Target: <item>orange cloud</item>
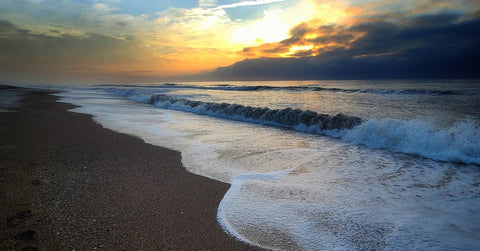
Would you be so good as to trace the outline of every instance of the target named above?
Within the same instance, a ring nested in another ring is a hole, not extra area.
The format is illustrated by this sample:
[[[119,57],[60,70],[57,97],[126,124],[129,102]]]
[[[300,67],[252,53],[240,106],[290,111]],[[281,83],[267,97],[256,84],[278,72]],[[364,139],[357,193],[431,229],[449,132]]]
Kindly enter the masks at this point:
[[[331,51],[342,48],[348,49],[351,42],[362,36],[361,32],[351,31],[347,28],[351,26],[343,25],[328,25],[314,26],[308,23],[303,23],[293,27],[290,31],[290,38],[284,40],[279,42],[260,45],[260,46],[244,48],[241,53],[246,57],[298,57],[317,56],[329,51]],[[314,25],[318,22],[313,21]]]
[[[458,3],[443,1],[434,1],[422,0],[416,1],[413,5],[405,2],[395,1],[386,3],[375,1],[366,1],[353,6],[342,1],[337,2],[329,1],[322,1],[304,0],[302,9],[308,7],[316,12],[314,16],[310,15],[310,19],[296,24],[289,32],[289,37],[281,41],[262,44],[255,46],[246,47],[238,53],[247,58],[264,57],[271,57],[275,58],[288,57],[309,57],[326,55],[330,52],[345,49],[349,49],[354,42],[365,36],[367,32],[362,28],[359,29],[355,27],[361,25],[366,27],[370,23],[375,23],[379,24],[384,23],[399,24],[413,20],[417,22],[416,17],[438,12],[444,12],[448,10],[463,9],[472,4],[471,1],[465,1],[463,5]],[[474,9],[478,9],[478,7],[470,6]],[[357,56],[365,56],[363,53]]]

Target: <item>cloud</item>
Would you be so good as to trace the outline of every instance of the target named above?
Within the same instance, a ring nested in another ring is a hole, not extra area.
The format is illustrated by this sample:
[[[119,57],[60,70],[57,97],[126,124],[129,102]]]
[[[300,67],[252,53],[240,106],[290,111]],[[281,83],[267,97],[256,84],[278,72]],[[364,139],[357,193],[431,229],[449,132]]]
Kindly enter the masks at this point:
[[[293,23],[314,13],[309,7],[307,13],[299,10],[283,11],[284,8],[295,6],[300,2],[310,2],[314,0],[302,0],[282,1],[278,0],[224,1],[205,0],[199,1],[124,1],[110,0],[88,1],[67,0],[61,1],[46,0],[39,2],[21,1],[0,1],[1,18],[14,26],[7,29],[7,33],[3,32],[1,44],[21,52],[17,55],[6,53],[2,58],[5,66],[10,59],[12,65],[7,72],[10,77],[16,74],[19,80],[27,75],[47,76],[47,72],[75,76],[82,72],[90,77],[105,71],[109,74],[146,71],[161,75],[178,75],[214,69],[220,65],[228,65],[244,58],[237,51],[246,46],[257,44],[261,41],[277,41],[288,36],[289,22],[283,22],[294,15]],[[242,20],[232,19],[230,13],[250,12],[253,8],[264,16],[241,15]],[[249,34],[248,40],[232,41],[233,33],[240,30],[245,32],[236,33],[242,38]],[[232,5],[224,3],[238,2]],[[22,63],[26,65],[22,71]]]
[[[40,83],[92,82],[134,82],[168,80],[177,75],[209,70],[218,65],[227,65],[238,60],[238,56],[233,53],[228,49],[214,48],[196,48],[179,45],[173,46],[165,46],[157,44],[149,44],[134,37],[128,39],[110,36],[91,32],[76,34],[64,32],[65,28],[60,27],[54,32],[47,33],[21,27],[8,20],[0,19],[0,71],[1,81]]]
[[[38,82],[52,80],[79,80],[105,79],[107,75],[111,77],[118,73],[118,77],[126,75],[133,71],[148,70],[154,70],[147,64],[153,64],[156,59],[152,56],[134,40],[126,40],[95,33],[90,33],[79,35],[68,34],[57,31],[52,34],[39,33],[34,30],[21,28],[7,20],[0,20],[0,57],[0,73],[2,80]]]
[[[422,61],[420,57],[431,58],[444,62],[448,58],[457,62],[465,62],[477,52],[471,51],[476,39],[471,37],[474,32],[465,32],[461,26],[480,18],[477,0],[445,1],[420,0],[412,1],[337,0],[293,0],[289,1],[273,0],[242,0],[232,1],[200,0],[178,1],[137,1],[107,0],[83,1],[73,0],[53,1],[8,0],[0,2],[0,69],[3,79],[23,79],[36,76],[53,79],[55,74],[63,79],[124,79],[143,76],[188,74],[212,69],[249,58],[228,68],[218,69],[212,76],[243,78],[272,76],[281,78],[300,77],[336,76],[342,72],[334,67],[344,66],[348,76],[359,76],[365,73],[378,75],[381,71],[366,69],[368,65],[381,69],[399,69],[412,72],[414,66],[425,70],[425,65],[432,65]],[[457,56],[466,51],[467,58]],[[472,66],[463,63],[465,70]]]
[[[111,11],[118,10],[118,9],[110,7],[107,4],[103,3],[96,3],[94,6],[96,9],[104,11]]]
[[[61,33],[68,33],[75,35],[90,33],[95,33],[118,38],[126,38],[125,34],[132,36],[139,34],[151,29],[152,25],[148,25],[153,19],[145,16],[122,13],[117,12],[117,7],[112,7],[117,1],[74,1],[70,0],[56,1],[51,0],[39,2],[23,1],[0,1],[0,8],[1,18],[5,20],[9,20],[27,29],[34,31],[38,33],[47,32],[55,27],[60,29]]]
[[[216,0],[199,0],[199,7],[203,8],[208,7],[212,7],[216,4]]]
[[[227,9],[241,7],[249,6],[262,5],[273,3],[282,2],[285,0],[257,0],[255,1],[245,1],[232,4],[225,5],[221,5],[214,8],[209,9],[205,10],[208,12],[217,10],[222,9]]]
[[[480,19],[474,15],[448,12],[443,13],[408,16],[403,16],[399,20],[391,21],[391,17],[387,16],[364,19],[360,19],[352,25],[324,25],[316,26],[305,23],[299,24],[290,30],[290,37],[280,42],[245,48],[241,53],[247,56],[260,58],[248,59],[237,63],[229,67],[219,68],[208,76],[215,79],[307,79],[330,78],[397,78],[480,77]]]
[[[156,15],[160,16],[155,21],[155,32],[151,32],[148,39],[149,43],[161,45],[172,46],[194,47],[201,48],[232,48],[232,46],[225,41],[225,34],[229,32],[231,28],[231,20],[227,13],[221,9],[211,12],[205,12],[202,8],[186,9],[171,8]]]
[[[234,52],[240,47],[233,47],[224,40],[226,32],[230,31],[228,15],[222,10],[206,13],[200,8],[189,9],[171,8],[159,13],[150,15],[136,15],[111,9],[120,9],[126,2],[112,1],[49,1],[38,3],[23,1],[0,1],[0,52],[1,81],[13,80],[30,81],[42,79],[57,82],[64,79],[125,81],[134,78],[134,74],[139,74],[137,82],[147,78],[185,74],[213,69],[219,65],[228,65],[242,58]],[[148,5],[142,1],[139,5]]]

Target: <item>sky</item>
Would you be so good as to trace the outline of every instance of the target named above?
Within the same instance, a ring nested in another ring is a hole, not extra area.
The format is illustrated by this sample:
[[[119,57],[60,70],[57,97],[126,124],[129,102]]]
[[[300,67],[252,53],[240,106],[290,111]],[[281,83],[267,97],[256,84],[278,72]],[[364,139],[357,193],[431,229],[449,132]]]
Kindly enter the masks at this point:
[[[435,1],[431,0],[392,0],[388,1],[356,0],[194,0],[177,1],[156,0],[1,0],[0,5],[0,81],[20,83],[115,83],[181,80],[244,80],[305,79],[408,78],[480,78],[480,65],[477,61],[480,56],[480,0]]]

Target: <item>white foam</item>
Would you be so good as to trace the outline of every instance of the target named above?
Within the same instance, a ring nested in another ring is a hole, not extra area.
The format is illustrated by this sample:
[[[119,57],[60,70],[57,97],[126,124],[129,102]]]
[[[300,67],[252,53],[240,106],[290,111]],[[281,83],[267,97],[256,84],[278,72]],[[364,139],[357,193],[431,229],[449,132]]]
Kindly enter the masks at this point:
[[[282,109],[275,109],[247,106],[225,103],[204,102],[178,98],[162,94],[154,94],[152,90],[142,89],[129,89],[125,90],[109,89],[109,91],[116,94],[138,102],[151,103],[161,108],[190,112],[197,114],[230,119],[245,122],[269,125],[293,129],[299,131],[331,136],[341,138],[351,143],[360,144],[375,148],[381,148],[403,153],[416,154],[432,159],[473,164],[480,164],[480,124],[472,119],[467,119],[459,121],[449,128],[440,128],[432,122],[423,121],[418,119],[414,120],[404,120],[388,118],[379,120],[371,119],[363,123],[359,117],[340,115],[335,116],[319,114],[313,111],[288,108]]]
[[[345,130],[339,133],[343,139],[349,142],[365,145],[370,147],[386,149],[398,152],[417,154],[429,158],[439,160],[475,164],[480,165],[480,123],[470,119],[459,121],[448,128],[444,129],[440,129],[436,127],[430,122],[415,120],[411,120],[407,121],[395,119],[388,119],[376,120],[372,119],[361,124],[350,130]]]
[[[337,250],[354,249],[366,250],[391,249],[433,249],[437,248],[454,249],[471,249],[479,244],[478,224],[480,223],[476,208],[480,202],[477,189],[474,185],[479,177],[477,170],[453,170],[448,163],[441,164],[426,160],[414,160],[402,155],[392,155],[382,152],[348,146],[343,146],[315,156],[319,158],[309,165],[302,165],[292,172],[282,175],[272,174],[239,176],[232,179],[232,187],[220,204],[218,217],[223,226],[233,235],[240,239],[256,245],[273,249]]]
[[[97,122],[110,129],[143,138],[147,142],[181,151],[184,165],[191,172],[226,182],[231,182],[232,186],[219,206],[217,218],[225,230],[239,239],[258,246],[275,249],[337,250],[354,249],[474,249],[480,245],[480,218],[477,212],[480,206],[479,167],[437,162],[408,155],[347,144],[331,138],[198,115],[163,109],[113,97],[98,91],[75,91],[71,93],[62,93],[63,100],[82,106],[74,111],[93,114]]]

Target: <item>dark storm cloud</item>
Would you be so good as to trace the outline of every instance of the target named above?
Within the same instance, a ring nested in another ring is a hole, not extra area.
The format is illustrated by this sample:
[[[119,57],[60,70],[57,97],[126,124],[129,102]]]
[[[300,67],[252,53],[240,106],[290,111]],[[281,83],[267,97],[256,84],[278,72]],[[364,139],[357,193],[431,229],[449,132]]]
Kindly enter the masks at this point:
[[[405,20],[404,20],[407,25],[414,26],[432,26],[447,25],[456,21],[460,18],[460,15],[455,13],[442,13],[444,14],[429,15],[425,15],[417,17],[409,18]]]
[[[351,26],[329,26],[311,27],[307,24],[302,24],[292,29],[290,38],[278,43],[268,44],[257,47],[246,48],[243,54],[263,56],[263,58],[243,60],[229,67],[219,68],[210,74],[210,78],[219,79],[307,79],[330,78],[459,78],[480,77],[480,17],[474,12],[467,19],[459,14],[451,13],[444,13],[411,17],[405,17],[398,22],[388,21],[388,18],[377,18],[373,21],[360,21]],[[296,51],[293,58],[273,58],[273,54],[288,52],[292,45],[309,45],[315,45],[311,50]],[[310,39],[307,34],[320,34],[316,37]]]

